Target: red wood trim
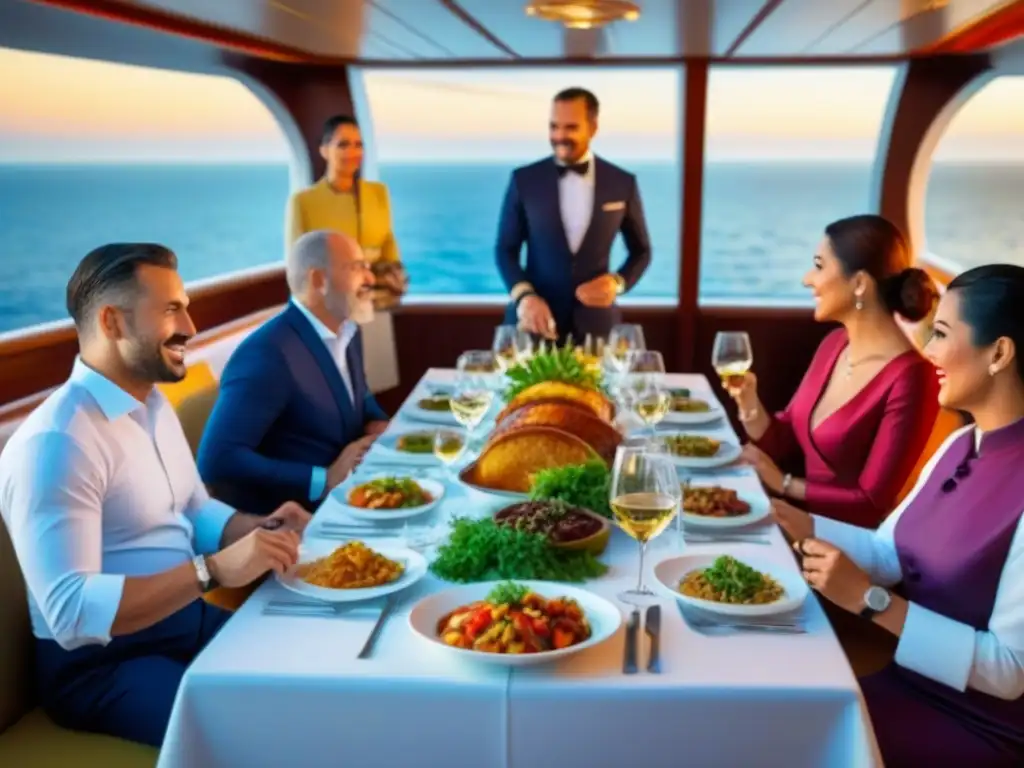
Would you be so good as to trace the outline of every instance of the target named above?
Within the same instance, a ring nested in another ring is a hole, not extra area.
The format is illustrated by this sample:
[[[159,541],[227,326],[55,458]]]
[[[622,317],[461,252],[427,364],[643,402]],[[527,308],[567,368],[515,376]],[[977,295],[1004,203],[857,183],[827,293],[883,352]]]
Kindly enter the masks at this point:
[[[699,296],[704,162],[708,81],[709,69],[707,62],[691,62],[684,69],[683,121],[681,156],[682,164],[681,182],[682,214],[679,255],[680,262],[678,291],[679,303],[679,316],[677,324],[676,355],[680,370],[693,370],[695,350],[694,337]]]
[[[758,12],[748,23],[729,47],[725,51],[724,56],[727,58],[733,57],[736,52],[741,46],[766,19],[778,8],[782,5],[783,0],[767,0]]]
[[[914,52],[918,55],[930,55],[960,53],[966,53],[988,49],[1016,38],[1024,34],[1024,0],[1006,0],[1006,1],[976,16],[945,35],[937,41]]]
[[[143,7],[136,4],[127,5],[115,0],[30,0],[37,3],[114,21],[141,26],[163,32],[196,39],[223,48],[262,58],[288,62],[304,62],[317,58],[302,50],[269,39],[228,28],[199,21],[185,16]]]
[[[441,5],[453,15],[494,46],[514,59],[520,59],[520,55],[488,29],[465,9],[455,0],[437,0]]]

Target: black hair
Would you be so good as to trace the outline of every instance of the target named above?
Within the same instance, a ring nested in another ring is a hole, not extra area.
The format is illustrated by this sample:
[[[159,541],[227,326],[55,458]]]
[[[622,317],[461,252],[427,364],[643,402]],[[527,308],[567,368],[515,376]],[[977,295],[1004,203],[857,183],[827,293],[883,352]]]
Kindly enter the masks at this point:
[[[868,273],[878,285],[881,300],[889,310],[914,323],[928,316],[938,300],[938,287],[925,271],[910,266],[911,260],[910,250],[903,234],[893,223],[879,215],[865,214],[837,220],[826,227],[825,232],[845,275],[849,277],[860,271]]]
[[[599,112],[599,102],[596,96],[589,90],[579,87],[571,87],[562,90],[555,95],[553,101],[560,101],[564,102],[569,101],[584,100],[588,117],[592,122],[597,119]]]
[[[88,253],[77,266],[67,285],[66,294],[66,307],[77,328],[82,329],[99,306],[115,292],[131,292],[137,289],[136,273],[139,266],[143,264],[177,270],[177,258],[173,251],[159,244],[145,243],[114,243],[101,246]]]
[[[354,117],[347,115],[335,115],[328,118],[324,123],[321,136],[320,146],[325,146],[331,142],[337,129],[343,125],[351,125],[359,129],[358,123]]]
[[[957,276],[947,287],[947,292],[957,291],[959,299],[959,317],[971,328],[973,345],[981,348],[990,345],[1002,337],[1008,337],[1014,344],[1017,373],[1024,381],[1024,267],[1010,264],[991,264],[970,269]]]

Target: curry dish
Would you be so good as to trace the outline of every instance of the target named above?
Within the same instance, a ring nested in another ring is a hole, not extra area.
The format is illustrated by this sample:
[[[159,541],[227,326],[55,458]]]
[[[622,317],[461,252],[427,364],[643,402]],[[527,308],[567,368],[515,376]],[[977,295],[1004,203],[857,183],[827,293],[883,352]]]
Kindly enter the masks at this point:
[[[300,578],[311,585],[334,589],[355,589],[376,587],[391,583],[400,578],[405,569],[402,563],[388,559],[359,541],[351,541],[337,548],[329,555],[301,565],[296,569]]]
[[[681,594],[694,598],[712,602],[746,605],[756,605],[772,603],[781,599],[785,594],[783,589],[775,580],[730,556],[719,556],[709,568],[691,571],[684,576],[678,587]]]
[[[433,501],[433,497],[415,481],[409,478],[386,477],[377,479],[357,486],[348,495],[348,502],[351,506],[367,509],[391,510],[423,506]]]

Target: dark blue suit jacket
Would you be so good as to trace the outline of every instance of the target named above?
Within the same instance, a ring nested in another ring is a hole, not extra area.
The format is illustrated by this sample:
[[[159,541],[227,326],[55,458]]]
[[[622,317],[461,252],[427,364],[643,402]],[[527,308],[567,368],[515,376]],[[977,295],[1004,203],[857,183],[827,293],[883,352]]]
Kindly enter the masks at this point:
[[[219,396],[206,426],[197,456],[200,475],[215,496],[243,511],[266,515],[288,500],[295,500],[312,510],[317,504],[309,495],[313,467],[328,467],[348,444],[364,435],[366,422],[388,419],[366,386],[361,332],[357,332],[347,348],[347,364],[355,397],[350,398],[334,360],[310,321],[292,304],[245,339],[233,353],[221,377]]]
[[[514,170],[502,207],[496,249],[497,266],[508,290],[521,281],[529,282],[550,307],[562,339],[570,332],[581,343],[587,332],[605,338],[620,318],[619,308],[586,308],[574,297],[577,286],[610,271],[610,252],[616,236],[622,232],[629,255],[618,271],[629,289],[638,281],[650,263],[651,249],[636,176],[595,156],[595,188],[593,211],[589,227],[577,253],[571,253],[561,218],[558,185],[558,167],[552,157]],[[516,307],[510,303],[505,322],[516,323]],[[526,243],[526,266],[521,265],[521,249]]]

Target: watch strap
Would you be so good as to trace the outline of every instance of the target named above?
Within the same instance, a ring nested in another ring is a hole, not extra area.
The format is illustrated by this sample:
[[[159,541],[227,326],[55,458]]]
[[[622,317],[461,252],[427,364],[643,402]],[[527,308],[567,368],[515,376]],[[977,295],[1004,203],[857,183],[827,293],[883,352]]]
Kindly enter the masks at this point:
[[[201,592],[206,593],[214,589],[217,585],[211,574],[207,565],[206,558],[202,555],[196,555],[192,561],[195,569]]]

